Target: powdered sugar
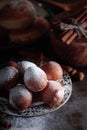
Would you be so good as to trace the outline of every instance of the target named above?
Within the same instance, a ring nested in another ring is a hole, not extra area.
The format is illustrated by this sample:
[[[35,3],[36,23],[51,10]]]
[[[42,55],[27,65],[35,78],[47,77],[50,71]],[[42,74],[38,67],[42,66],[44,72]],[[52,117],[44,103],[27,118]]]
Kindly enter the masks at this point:
[[[26,100],[31,102],[32,99],[31,93],[27,90],[24,85],[21,84],[17,84],[18,85],[10,90],[9,101],[10,103],[15,108],[16,106],[15,104],[16,104],[16,102],[18,103],[24,103],[23,98]],[[21,98],[22,96],[23,98]],[[15,102],[15,101],[17,101]]]
[[[39,91],[46,87],[47,83],[47,78],[46,74],[41,68],[32,66],[33,67],[29,67],[28,70],[27,68],[24,74],[24,81],[27,87],[34,91]]]
[[[62,86],[61,89],[59,89],[56,93],[57,96],[62,100],[64,96],[64,88]]]
[[[42,71],[38,66],[37,68],[32,66],[33,67],[28,68],[25,73],[24,76],[24,82],[26,80],[27,82],[30,78],[31,80],[35,79],[38,80],[36,79],[41,78],[41,76],[45,75],[44,71]]]
[[[11,66],[7,66],[9,67],[2,68],[0,71],[0,84],[5,84],[3,83],[8,82],[15,77],[15,76],[18,72],[19,71],[15,68]]]
[[[24,74],[25,70],[32,66],[36,66],[37,65],[32,62],[26,61],[22,61],[17,63],[17,67],[20,73]]]

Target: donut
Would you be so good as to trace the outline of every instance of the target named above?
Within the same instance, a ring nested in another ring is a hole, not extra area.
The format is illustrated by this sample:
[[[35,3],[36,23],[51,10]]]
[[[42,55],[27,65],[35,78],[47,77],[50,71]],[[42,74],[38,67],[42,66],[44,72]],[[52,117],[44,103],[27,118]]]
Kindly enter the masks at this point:
[[[63,70],[60,64],[54,61],[49,61],[47,62],[41,66],[41,69],[43,69],[47,75],[47,79],[50,80],[60,80],[63,76]]]
[[[31,66],[35,66],[37,65],[32,62],[28,61],[19,61],[17,64],[17,68],[21,74],[24,74],[25,70]]]
[[[31,105],[32,101],[32,96],[31,92],[30,92],[26,89],[24,85],[20,84],[17,84],[17,86],[11,89],[9,95],[9,102],[12,107],[18,110],[22,110],[27,108]]]
[[[47,87],[42,91],[41,92],[41,97],[44,103],[48,105],[58,105],[62,102],[64,95],[64,89],[60,83],[56,81],[50,80],[49,79]]]
[[[17,63],[15,61],[11,60],[7,62],[7,66],[12,66],[16,68],[17,68]]]
[[[49,28],[49,26],[48,22],[45,18],[37,17],[35,22],[33,26],[32,25],[30,29],[30,27],[26,29],[21,31],[15,30],[16,31],[11,31],[9,34],[9,38],[12,43],[21,44],[31,44],[31,43],[39,41],[41,39],[46,35]]]
[[[34,92],[38,92],[41,91],[46,87],[47,83],[47,77],[44,71],[38,67],[32,66],[30,67],[29,68],[25,70],[24,77],[24,82],[27,88],[32,91]]]
[[[18,29],[22,29],[26,28],[26,27],[31,25],[35,20],[36,15],[36,11],[35,8],[31,2],[27,0],[13,0],[11,1],[4,6],[0,11],[0,26],[4,28],[5,29],[9,30],[12,29],[10,30]]]
[[[12,88],[16,85],[18,80],[19,74],[18,70],[14,67],[10,66],[9,66],[2,68],[0,71],[0,91],[3,91],[8,90]]]

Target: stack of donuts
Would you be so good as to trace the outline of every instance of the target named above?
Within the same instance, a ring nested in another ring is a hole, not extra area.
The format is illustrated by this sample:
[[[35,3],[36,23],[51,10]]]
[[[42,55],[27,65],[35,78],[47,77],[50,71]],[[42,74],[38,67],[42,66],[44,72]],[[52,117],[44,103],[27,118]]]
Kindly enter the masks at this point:
[[[3,33],[3,38],[7,32],[10,43],[23,44],[29,44],[39,40],[40,39],[45,35],[49,28],[49,26],[48,22],[45,18],[38,16],[37,15],[36,9],[32,3],[28,0],[9,0],[3,1],[4,0],[0,1],[0,30],[4,30],[2,31]],[[2,39],[2,36],[1,37]]]
[[[37,101],[42,101],[46,104],[50,106],[57,105],[59,105],[62,101],[64,97],[64,89],[62,85],[58,80],[61,80],[63,76],[63,70],[60,64],[54,61],[50,61],[46,62],[40,66],[37,66],[34,62],[28,61],[17,61],[19,62],[10,61],[9,63],[0,70],[0,92],[3,93],[7,91],[8,95],[8,97],[7,97],[10,104],[14,109],[19,110],[23,110],[31,106],[31,105],[37,98]]]

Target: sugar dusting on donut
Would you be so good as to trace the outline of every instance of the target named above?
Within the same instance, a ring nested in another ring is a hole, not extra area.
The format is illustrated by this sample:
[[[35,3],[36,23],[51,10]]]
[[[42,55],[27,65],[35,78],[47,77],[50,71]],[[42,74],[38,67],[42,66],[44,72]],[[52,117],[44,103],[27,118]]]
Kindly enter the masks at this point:
[[[15,76],[15,72],[19,73],[17,72],[19,71],[15,68],[11,66],[7,66],[9,67],[2,68],[0,71],[0,83],[4,84],[6,82],[10,80]]]
[[[26,89],[24,85],[20,84],[17,84],[17,86],[11,89],[10,92],[9,97],[9,101],[12,106],[13,107],[17,109],[25,109],[31,105],[32,100],[32,96],[30,92]]]
[[[20,73],[23,74],[24,74],[25,70],[30,67],[32,66],[36,66],[37,65],[32,62],[28,61],[22,61],[17,63],[17,67]]]
[[[45,103],[49,105],[56,105],[60,104],[63,99],[64,95],[64,89],[62,85],[58,82],[57,81],[49,80],[48,83],[47,87],[41,92],[41,95],[42,99],[44,102]]]
[[[37,67],[31,66],[33,67],[29,67],[28,70],[27,68],[24,74],[24,82],[27,88],[30,89],[30,90],[35,92],[40,91],[44,89],[46,87],[47,83],[48,79],[47,81],[47,76],[43,70],[38,67]]]

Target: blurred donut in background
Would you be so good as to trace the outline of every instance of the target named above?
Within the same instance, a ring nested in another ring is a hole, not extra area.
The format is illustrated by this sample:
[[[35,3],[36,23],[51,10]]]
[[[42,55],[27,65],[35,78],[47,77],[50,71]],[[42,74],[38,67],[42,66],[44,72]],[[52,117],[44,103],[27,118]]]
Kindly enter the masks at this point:
[[[18,1],[13,0],[9,2],[0,10],[0,26],[4,28],[5,29],[10,29],[14,30],[15,29],[22,29],[26,28],[26,27],[31,25],[34,21],[36,16],[36,12],[35,8],[31,2],[27,0],[16,0]]]
[[[22,31],[14,30],[16,31],[11,31],[9,35],[10,40],[12,43],[23,44],[30,44],[39,40],[43,37],[45,36],[43,35],[46,35],[49,28],[49,24],[47,20],[46,19],[41,17],[37,17],[35,23],[34,22],[33,27],[32,25],[30,29],[30,27]]]

